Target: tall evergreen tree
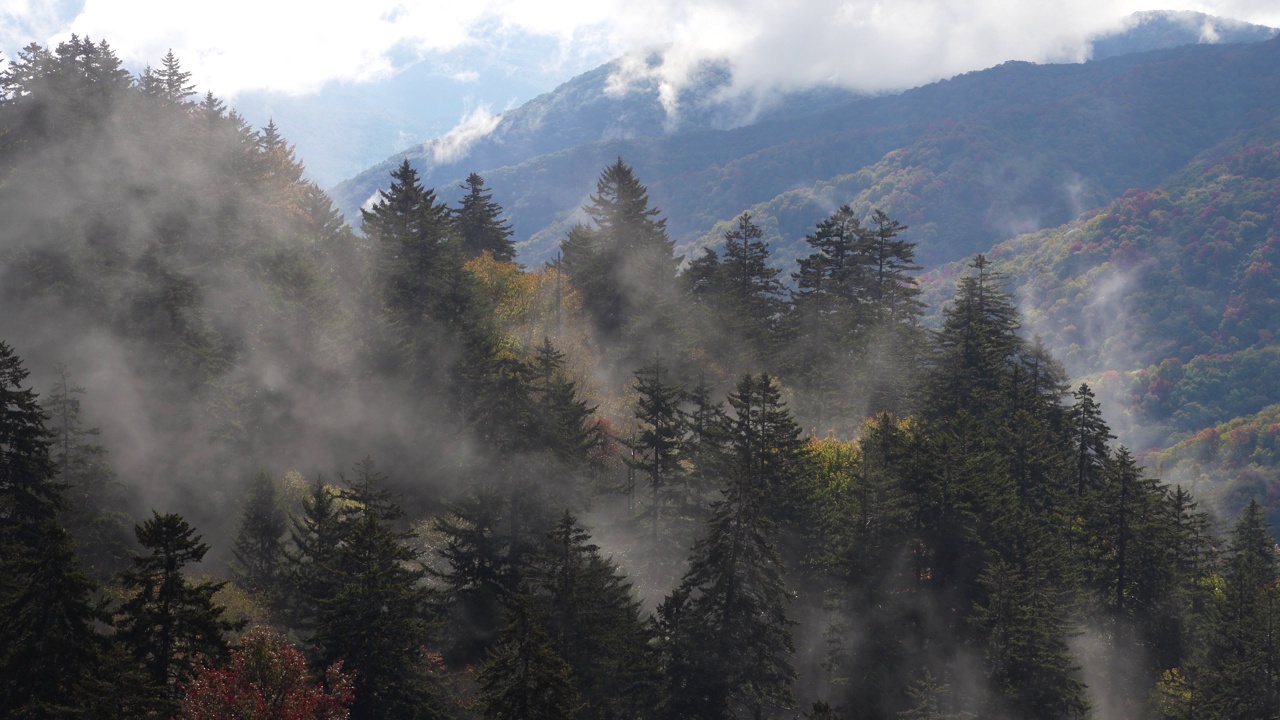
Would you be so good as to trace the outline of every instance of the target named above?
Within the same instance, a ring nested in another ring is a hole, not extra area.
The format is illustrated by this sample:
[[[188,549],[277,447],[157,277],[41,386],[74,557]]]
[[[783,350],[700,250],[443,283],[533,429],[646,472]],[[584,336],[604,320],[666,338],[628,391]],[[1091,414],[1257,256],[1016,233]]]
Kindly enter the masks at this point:
[[[57,512],[65,506],[64,486],[56,480],[57,467],[50,457],[51,436],[44,424],[46,417],[33,390],[21,388],[28,372],[9,346],[0,341],[0,678],[0,715],[16,718],[40,718],[70,716],[85,703],[86,684],[98,670],[98,660],[105,648],[94,627],[106,619],[103,610],[91,599],[96,588],[79,567],[72,537],[57,524]]]
[[[723,335],[721,346],[713,349],[719,354],[728,358],[735,367],[757,370],[776,355],[779,327],[785,307],[783,287],[776,268],[768,267],[769,252],[760,228],[752,222],[749,213],[739,217],[737,227],[724,233],[724,261],[709,247],[704,255],[691,263],[684,274],[695,301],[706,305],[714,328]]]
[[[240,528],[234,543],[233,552],[236,562],[232,567],[233,574],[247,589],[264,594],[274,599],[280,594],[284,559],[283,540],[288,530],[286,514],[278,502],[275,481],[265,472],[259,472],[251,483],[241,519]]]
[[[1083,496],[1086,490],[1099,484],[1107,455],[1107,442],[1113,438],[1093,393],[1087,384],[1082,383],[1073,394],[1074,402],[1069,411],[1069,419],[1074,459],[1074,469],[1075,491],[1078,496]]]
[[[1202,717],[1217,719],[1261,720],[1275,717],[1280,711],[1280,635],[1276,630],[1280,617],[1280,590],[1277,586],[1278,561],[1275,542],[1269,533],[1260,507],[1255,499],[1243,510],[1233,529],[1224,562],[1221,592],[1207,609],[1206,630],[1199,660],[1193,667],[1193,679],[1200,699],[1196,705]]]
[[[578,699],[569,665],[555,652],[528,599],[522,598],[514,601],[507,625],[485,664],[481,668],[478,675],[480,685],[479,702],[484,717],[493,720],[566,720],[575,716]]]
[[[631,587],[614,563],[604,557],[573,514],[566,510],[549,534],[550,544],[535,558],[533,575],[538,596],[546,610],[546,623],[552,647],[571,667],[581,698],[581,716],[594,718],[635,717],[644,713],[652,704],[655,678],[648,645],[649,631],[641,618],[640,603],[632,597]]]
[[[684,434],[680,411],[681,387],[670,383],[668,369],[657,356],[653,362],[636,371],[634,385],[637,396],[634,414],[639,430],[631,445],[638,455],[627,462],[646,475],[650,494],[647,522],[652,540],[656,541],[662,530],[665,507],[671,504],[668,496],[672,495],[680,481],[680,450]]]
[[[123,574],[123,586],[131,595],[120,608],[116,623],[120,638],[145,668],[153,683],[166,690],[170,698],[176,698],[182,683],[188,681],[199,663],[222,661],[227,653],[226,634],[239,628],[242,624],[227,620],[212,598],[225,583],[191,583],[182,572],[187,565],[200,562],[209,549],[182,516],[172,513],[163,515],[153,512],[153,517],[135,527],[138,542],[149,554],[134,556],[132,568]]]
[[[346,502],[340,521],[340,539],[333,557],[334,594],[320,605],[312,641],[322,667],[341,661],[345,671],[355,674],[355,699],[350,710],[353,720],[438,718],[446,711],[428,663],[426,646],[431,636],[430,595],[423,582],[426,573],[419,563],[419,553],[408,544],[412,534],[393,527],[403,512],[384,486],[386,479],[368,459],[356,465],[354,477],[340,495]]]
[[[680,305],[677,271],[680,261],[657,208],[650,207],[647,190],[636,178],[632,169],[619,159],[601,172],[595,192],[584,209],[595,228],[575,228],[563,247],[566,272],[583,295],[584,307],[594,320],[597,328],[608,339],[622,342],[622,361],[630,363],[643,357],[654,348],[677,341]]]
[[[492,195],[484,186],[484,179],[476,173],[470,173],[461,187],[466,191],[457,208],[450,211],[454,229],[461,238],[463,255],[467,259],[476,258],[486,251],[498,262],[513,262],[516,248],[511,240],[512,231],[509,224],[502,217],[502,207],[492,200]]]
[[[107,449],[95,441],[101,431],[97,428],[85,428],[80,418],[81,408],[79,396],[86,390],[71,383],[66,367],[59,364],[55,369],[55,381],[44,404],[53,434],[52,459],[57,469],[58,481],[65,487],[68,501],[64,516],[77,545],[82,562],[92,577],[105,580],[125,567],[128,558],[129,524],[123,511],[123,498],[119,491],[121,486],[106,458]]]
[[[962,411],[982,421],[1004,412],[1001,390],[1007,386],[1013,363],[1024,344],[1017,334],[1020,324],[1019,314],[1011,296],[1003,288],[1004,278],[991,270],[989,261],[981,254],[969,265],[976,271],[958,282],[954,301],[943,310],[943,326],[934,336],[932,366],[926,385],[925,415],[929,418],[953,417]]]
[[[662,631],[666,635],[667,673],[680,673],[667,701],[668,716],[684,718],[723,718],[744,713],[757,719],[776,709],[793,705],[790,686],[795,676],[790,660],[794,650],[782,560],[774,546],[777,524],[770,513],[794,478],[794,453],[788,450],[793,437],[785,419],[769,419],[777,409],[771,378],[744,376],[728,402],[735,412],[731,420],[731,442],[723,468],[723,499],[714,504],[706,535],[695,544],[684,580],[660,610]]]
[[[338,547],[342,540],[341,513],[334,491],[318,477],[308,496],[304,498],[302,515],[291,517],[289,531],[291,548],[285,553],[287,564],[286,576],[289,589],[286,613],[291,625],[307,636],[314,633],[321,610],[337,593],[336,567]]]

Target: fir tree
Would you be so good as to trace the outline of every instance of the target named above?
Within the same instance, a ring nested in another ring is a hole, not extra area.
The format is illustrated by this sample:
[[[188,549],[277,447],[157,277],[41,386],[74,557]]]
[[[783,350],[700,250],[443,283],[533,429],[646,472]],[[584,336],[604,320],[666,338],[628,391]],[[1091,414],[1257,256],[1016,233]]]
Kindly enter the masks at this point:
[[[925,416],[929,418],[954,417],[962,411],[979,420],[998,418],[1005,408],[1001,402],[1001,391],[1009,381],[1013,362],[1024,346],[1016,331],[1020,328],[1020,317],[1012,298],[1003,288],[1004,278],[989,269],[990,262],[979,254],[971,265],[976,272],[959,280],[954,301],[943,310],[943,326],[933,337],[932,370],[926,382]]]
[[[484,186],[484,179],[476,173],[470,173],[461,187],[466,191],[457,209],[451,210],[452,223],[462,242],[462,254],[469,260],[487,252],[498,262],[513,262],[516,248],[511,240],[512,231],[509,225],[501,216],[503,208],[492,200],[492,196]]]
[[[680,480],[678,476],[680,469],[679,459],[684,430],[679,407],[681,388],[663,379],[670,372],[658,357],[653,362],[636,371],[633,387],[637,395],[634,416],[638,425],[638,434],[631,444],[638,457],[627,461],[647,476],[650,497],[647,522],[652,540],[656,543],[664,520],[664,507],[671,505],[669,497]]]
[[[571,512],[565,511],[548,536],[550,543],[535,559],[533,576],[539,597],[546,609],[546,624],[552,647],[570,666],[582,700],[581,713],[587,717],[634,717],[644,712],[652,701],[654,670],[650,662],[648,629],[641,619],[640,603],[632,597],[630,585],[615,565],[604,557]]]
[[[346,504],[341,516],[339,542],[333,557],[333,595],[319,606],[313,640],[317,658],[324,667],[342,661],[344,670],[355,675],[355,699],[350,710],[353,720],[392,718],[414,719],[443,717],[442,699],[432,674],[426,647],[433,628],[429,613],[431,598],[423,583],[425,572],[419,562],[419,553],[408,544],[411,533],[397,530],[391,525],[401,517],[402,511],[384,486],[386,480],[367,459],[356,466],[355,476],[341,492]]]
[[[514,601],[507,625],[478,675],[480,686],[479,703],[484,717],[493,720],[565,720],[576,715],[578,699],[569,666],[555,651],[536,618],[528,598]]]
[[[1203,716],[1213,718],[1261,719],[1275,717],[1280,710],[1280,638],[1275,629],[1280,618],[1280,591],[1277,587],[1277,545],[1268,532],[1261,508],[1255,499],[1243,510],[1233,529],[1224,562],[1222,590],[1208,609],[1205,635],[1199,663],[1195,664],[1195,686],[1200,692],[1198,707]]]
[[[128,524],[122,508],[123,500],[119,492],[121,486],[106,458],[107,449],[94,441],[100,434],[99,428],[85,428],[80,418],[81,406],[79,397],[86,390],[71,383],[66,368],[59,364],[54,369],[56,379],[44,404],[53,433],[52,460],[57,469],[58,481],[67,489],[68,503],[64,516],[76,541],[81,559],[91,576],[103,581],[125,567],[128,556]]]
[[[282,542],[288,530],[286,514],[279,506],[275,482],[266,472],[259,472],[252,481],[241,519],[240,528],[233,546],[233,553],[237,563],[231,567],[233,574],[247,589],[273,597],[278,595],[282,589],[280,584],[284,557]]]
[[[342,515],[333,490],[318,478],[312,486],[309,496],[303,500],[303,514],[290,519],[291,549],[284,553],[288,564],[287,581],[290,589],[287,612],[291,624],[307,635],[313,634],[322,607],[337,594],[336,566],[338,547],[342,540]]]
[[[567,273],[582,294],[584,305],[604,337],[622,342],[622,361],[634,362],[657,344],[673,344],[677,339],[680,295],[676,280],[679,261],[658,210],[650,206],[647,190],[636,178],[632,169],[619,159],[601,172],[595,192],[584,209],[595,228],[571,230],[569,239],[562,247]]]
[[[1069,419],[1074,458],[1075,491],[1078,496],[1083,496],[1086,490],[1097,485],[1100,481],[1107,454],[1107,442],[1115,437],[1111,434],[1092,391],[1087,384],[1082,383],[1073,394],[1074,402],[1069,411]]]
[[[212,597],[225,583],[191,583],[182,572],[187,565],[200,562],[209,549],[181,515],[153,513],[153,517],[134,528],[138,543],[150,553],[134,556],[132,568],[123,574],[123,586],[131,595],[120,608],[116,623],[121,640],[144,666],[153,683],[166,690],[172,699],[183,683],[188,681],[199,664],[224,660],[227,651],[226,634],[239,628],[241,624],[226,620]]]
[[[792,706],[791,685],[795,675],[790,662],[794,649],[787,609],[789,597],[783,577],[782,559],[773,545],[777,526],[770,511],[795,472],[787,448],[791,439],[786,423],[768,421],[775,389],[767,375],[758,379],[746,375],[728,401],[736,415],[731,421],[731,441],[723,471],[723,499],[714,504],[706,535],[695,543],[684,580],[660,610],[660,631],[666,635],[667,673],[680,673],[679,686],[669,690],[668,709],[671,717],[720,718],[745,713],[758,719],[775,709]]]
[[[21,388],[28,372],[8,345],[0,341],[0,460],[0,678],[0,714],[14,719],[70,716],[87,701],[85,688],[99,669],[99,659],[106,646],[94,628],[106,619],[103,609],[91,599],[96,589],[80,568],[73,540],[57,523],[57,512],[65,506],[64,486],[56,481],[57,467],[50,456],[51,435],[44,426],[46,418],[32,390]]]

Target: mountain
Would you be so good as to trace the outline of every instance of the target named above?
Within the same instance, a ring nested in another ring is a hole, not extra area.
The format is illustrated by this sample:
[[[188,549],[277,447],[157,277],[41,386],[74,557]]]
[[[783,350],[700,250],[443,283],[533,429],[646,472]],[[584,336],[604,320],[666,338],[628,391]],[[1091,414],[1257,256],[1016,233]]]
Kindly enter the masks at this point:
[[[1040,336],[1074,376],[1094,384],[1122,441],[1144,454],[1152,470],[1166,479],[1191,485],[1198,494],[1217,499],[1230,515],[1252,497],[1268,497],[1272,519],[1280,519],[1280,498],[1271,498],[1268,482],[1280,479],[1276,458],[1280,393],[1280,219],[1280,117],[1214,145],[1156,188],[1136,189],[1073,222],[1000,242],[986,253],[996,271],[1006,274],[1025,315],[1027,333]],[[934,308],[951,295],[954,280],[964,272],[964,263],[952,263],[925,276],[926,299]]]
[[[458,137],[445,137],[402,153],[337,186],[332,194],[349,219],[386,181],[389,171],[407,157],[446,198],[471,169],[481,173],[509,213],[525,263],[548,259],[593,187],[595,172],[619,155],[631,163],[668,219],[668,230],[687,253],[719,239],[728,220],[750,209],[784,264],[799,251],[796,240],[837,205],[852,201],[862,212],[878,206],[913,225],[926,264],[950,261],[1019,232],[1060,224],[1134,186],[1154,186],[1207,147],[1276,113],[1274,45],[1199,44],[1078,64],[1039,65],[1015,62],[896,94],[868,97],[837,90],[813,91],[760,107],[727,103],[716,93],[728,83],[724,69],[708,65],[681,98],[679,122],[670,123],[652,86],[622,94],[607,90],[618,63],[598,68],[501,117],[490,133],[463,150]],[[1103,40],[1103,52],[1188,39],[1161,29],[1181,16],[1153,16]],[[1252,26],[1236,32],[1206,16],[1224,28],[1218,39],[1254,38]]]
[[[1090,58],[1097,60],[1127,54],[1202,43],[1242,43],[1264,41],[1277,35],[1277,29],[1232,19],[1213,16],[1191,11],[1144,11],[1134,13],[1127,18],[1121,29],[1098,36],[1092,40]]]

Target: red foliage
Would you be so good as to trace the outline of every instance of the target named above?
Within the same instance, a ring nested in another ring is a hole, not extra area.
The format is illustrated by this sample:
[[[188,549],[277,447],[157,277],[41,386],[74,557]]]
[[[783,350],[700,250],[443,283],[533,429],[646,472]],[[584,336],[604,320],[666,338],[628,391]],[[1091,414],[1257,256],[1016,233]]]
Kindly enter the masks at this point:
[[[202,667],[186,688],[179,716],[183,720],[345,720],[348,716],[348,707],[354,696],[353,676],[342,672],[340,662],[326,670],[324,682],[316,682],[308,670],[304,657],[280,633],[258,626],[245,635],[241,648],[233,652],[230,661],[222,668]]]

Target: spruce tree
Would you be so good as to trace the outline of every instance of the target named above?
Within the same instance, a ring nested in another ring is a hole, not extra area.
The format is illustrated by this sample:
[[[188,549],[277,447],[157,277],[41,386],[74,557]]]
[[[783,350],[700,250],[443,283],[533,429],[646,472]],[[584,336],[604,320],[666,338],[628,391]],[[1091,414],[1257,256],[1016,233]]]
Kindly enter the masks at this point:
[[[469,260],[487,252],[498,262],[513,262],[516,248],[511,240],[512,231],[508,223],[502,217],[502,207],[492,200],[492,194],[488,192],[480,175],[471,172],[461,187],[466,191],[457,208],[450,211],[454,229],[461,239],[463,256]]]
[[[678,259],[657,208],[650,207],[647,189],[637,180],[632,169],[619,159],[601,172],[596,188],[584,210],[595,226],[589,230],[571,231],[569,241],[563,245],[565,267],[571,280],[582,294],[584,306],[605,338],[621,343],[621,362],[635,363],[654,347],[677,343],[681,299],[677,279]]]
[[[479,702],[483,717],[492,720],[566,720],[576,715],[578,698],[569,665],[556,653],[536,617],[531,601],[525,597],[513,602],[506,627],[478,674],[480,687]]]
[[[789,595],[784,580],[782,559],[774,546],[778,523],[772,518],[795,477],[792,428],[782,419],[769,419],[777,407],[773,399],[776,391],[770,378],[745,376],[728,402],[735,412],[730,421],[730,443],[721,472],[723,499],[714,504],[705,535],[694,545],[685,577],[660,610],[660,632],[665,635],[667,673],[680,673],[666,701],[670,717],[695,718],[725,718],[743,713],[756,718],[793,704],[790,686],[796,675],[790,663],[794,648],[788,611]]]
[[[534,560],[533,578],[538,597],[546,612],[546,624],[552,647],[571,667],[581,698],[581,713],[586,717],[636,717],[652,704],[655,678],[650,658],[648,628],[641,618],[640,602],[632,596],[631,586],[613,562],[605,558],[573,514],[566,510],[548,535],[550,543]]]
[[[1086,490],[1099,484],[1107,455],[1107,442],[1113,438],[1093,393],[1087,384],[1081,383],[1073,394],[1074,402],[1069,411],[1069,419],[1074,459],[1074,469],[1075,491],[1078,496],[1083,496]]]
[[[119,636],[125,645],[142,664],[155,685],[165,689],[170,699],[175,698],[182,684],[190,679],[198,664],[219,661],[225,658],[227,647],[226,634],[239,628],[242,624],[226,620],[212,597],[225,583],[191,583],[182,571],[189,564],[200,562],[209,549],[182,516],[173,513],[161,515],[153,511],[153,517],[134,528],[138,542],[149,553],[133,556],[133,567],[124,573],[122,580],[129,597],[119,609],[116,624]]]
[[[637,396],[634,416],[638,426],[638,432],[631,445],[636,454],[628,463],[647,476],[650,498],[646,513],[651,541],[656,542],[662,530],[675,488],[680,482],[680,470],[679,457],[684,434],[680,411],[681,387],[669,382],[669,371],[658,357],[652,362],[636,371],[633,388]]]
[[[259,472],[251,483],[241,518],[240,529],[234,542],[233,551],[236,562],[231,569],[236,579],[251,591],[262,593],[271,598],[278,597],[282,589],[281,582],[284,556],[283,541],[288,529],[286,516],[278,501],[275,481],[265,472]]]
[[[1278,562],[1275,541],[1269,533],[1260,505],[1253,499],[1242,512],[1232,531],[1223,566],[1221,591],[1207,609],[1203,644],[1198,661],[1192,668],[1194,686],[1199,690],[1198,709],[1205,718],[1265,719],[1275,717],[1280,710],[1280,639],[1275,630],[1280,614],[1280,591],[1277,587]]]
[[[990,270],[990,262],[982,255],[978,255],[970,266],[975,272],[958,281],[954,301],[943,309],[943,327],[934,334],[930,373],[926,381],[925,416],[930,419],[954,417],[962,411],[979,420],[996,420],[1004,411],[1002,392],[1008,385],[1013,364],[1024,343],[1017,334],[1020,324],[1020,317],[1012,297],[1003,289],[1004,277]]]
[[[55,381],[43,406],[49,417],[53,438],[51,459],[57,468],[58,481],[65,487],[68,502],[64,517],[75,540],[83,564],[92,577],[103,581],[123,569],[128,561],[129,524],[123,509],[121,486],[106,458],[107,449],[95,441],[101,431],[97,428],[85,428],[81,420],[80,396],[86,391],[71,382],[65,366],[55,366]]]
[[[403,513],[385,486],[386,479],[368,459],[356,465],[355,474],[340,494],[346,503],[340,517],[340,539],[332,559],[332,595],[319,605],[313,638],[316,658],[323,667],[341,661],[344,670],[355,675],[355,699],[351,707],[352,720],[443,718],[442,697],[432,676],[426,648],[433,630],[430,612],[431,596],[424,584],[425,570],[420,566],[419,553],[408,544],[412,534],[393,527]]]
[[[28,372],[9,346],[0,341],[0,470],[0,678],[0,715],[16,718],[68,717],[87,701],[85,687],[97,672],[105,644],[94,628],[107,619],[101,607],[92,600],[96,588],[80,568],[71,536],[57,522],[57,512],[65,506],[64,486],[56,480],[57,467],[50,456],[51,435],[45,427],[46,417],[33,390],[21,388]]]
[[[318,477],[308,497],[303,499],[303,515],[291,517],[289,534],[291,547],[285,554],[287,562],[286,579],[290,590],[286,612],[291,625],[308,637],[314,632],[321,608],[335,596],[337,591],[336,567],[338,546],[342,540],[341,513],[334,491]]]

